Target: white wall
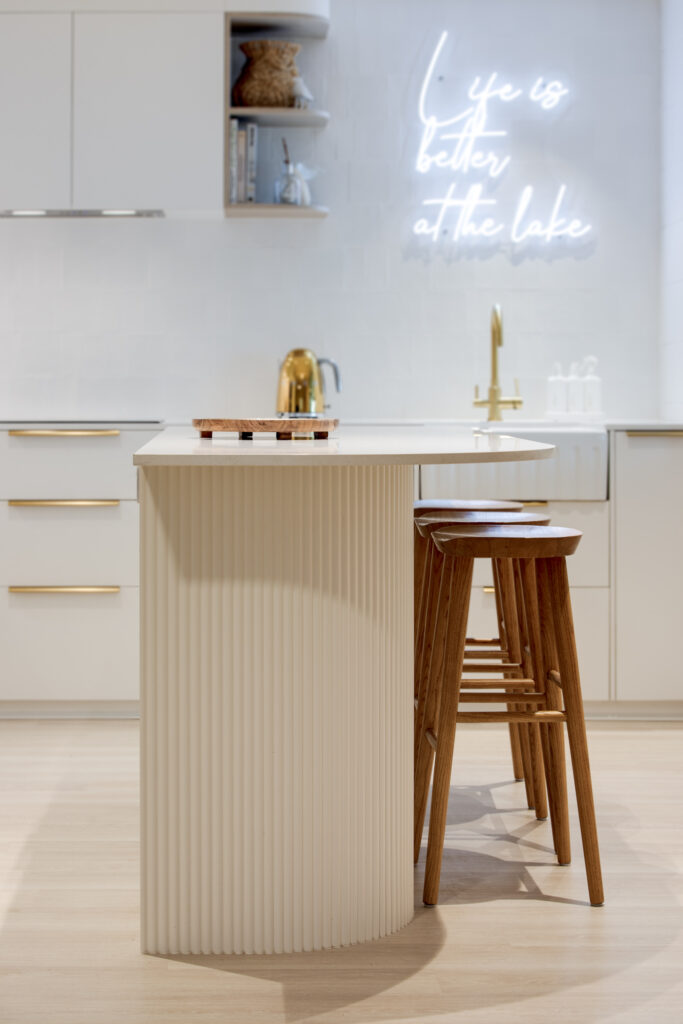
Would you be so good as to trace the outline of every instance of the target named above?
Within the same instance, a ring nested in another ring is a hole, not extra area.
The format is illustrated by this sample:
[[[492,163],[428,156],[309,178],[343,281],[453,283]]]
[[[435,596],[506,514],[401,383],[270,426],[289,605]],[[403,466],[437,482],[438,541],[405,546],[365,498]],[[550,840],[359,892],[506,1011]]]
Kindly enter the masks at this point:
[[[683,4],[678,0],[662,0],[662,282],[661,359],[661,395],[662,413],[666,418],[683,420],[683,330],[681,326],[681,301],[683,294],[683,65],[680,58],[683,47]]]
[[[544,379],[552,362],[594,353],[600,356],[607,411],[612,416],[647,416],[657,413],[659,276],[659,9],[654,0],[332,0],[332,30],[326,43],[309,43],[300,63],[319,103],[332,111],[331,126],[317,137],[288,138],[295,155],[323,167],[316,193],[333,211],[325,222],[219,221],[0,221],[0,417],[161,416],[171,420],[200,415],[269,412],[274,405],[277,359],[294,345],[307,345],[340,361],[346,390],[334,409],[344,416],[470,416],[473,383],[487,384],[489,311],[492,301],[502,301],[507,329],[501,369],[505,387],[518,375],[528,415],[540,415],[544,407]],[[546,133],[515,113],[512,175],[541,184],[568,180],[574,205],[594,224],[595,247],[566,258],[512,261],[506,256],[457,260],[416,252],[410,230],[417,214],[417,98],[422,75],[442,27],[457,39],[457,60],[447,66],[446,85],[459,95],[475,72],[528,82],[540,74],[556,75],[571,84],[571,102]]]

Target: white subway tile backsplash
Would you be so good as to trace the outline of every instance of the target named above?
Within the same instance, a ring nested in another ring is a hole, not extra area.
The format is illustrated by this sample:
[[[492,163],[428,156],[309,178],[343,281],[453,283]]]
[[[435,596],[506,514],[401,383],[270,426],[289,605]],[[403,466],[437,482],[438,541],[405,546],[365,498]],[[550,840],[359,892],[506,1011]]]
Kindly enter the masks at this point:
[[[330,108],[331,122],[323,133],[288,133],[295,154],[320,170],[312,185],[315,198],[331,207],[325,221],[187,219],[0,223],[0,413],[4,416],[161,416],[173,421],[201,414],[245,414],[272,411],[279,358],[292,346],[307,345],[340,361],[345,388],[332,410],[346,417],[472,417],[472,386],[488,382],[490,305],[502,302],[506,331],[500,371],[506,392],[518,375],[528,418],[545,410],[545,377],[555,359],[565,364],[592,351],[600,358],[608,412],[613,416],[647,416],[656,413],[659,236],[658,83],[659,37],[656,5],[647,0],[516,0],[332,0],[332,28],[327,42],[305,45],[300,64],[319,104]],[[595,243],[561,257],[558,252],[515,255],[421,249],[411,232],[425,183],[415,170],[420,82],[435,43],[445,27],[455,44],[439,87],[445,104],[476,75],[496,70],[510,80],[530,83],[540,73],[566,78],[573,90],[572,102],[550,125],[534,111],[512,115],[506,125],[515,140],[515,157],[504,184],[514,194],[526,184],[567,180],[575,207],[595,224]],[[261,198],[268,198],[280,158],[280,132],[262,133]],[[667,222],[669,252],[679,254],[675,219]],[[675,208],[680,173],[664,177]]]

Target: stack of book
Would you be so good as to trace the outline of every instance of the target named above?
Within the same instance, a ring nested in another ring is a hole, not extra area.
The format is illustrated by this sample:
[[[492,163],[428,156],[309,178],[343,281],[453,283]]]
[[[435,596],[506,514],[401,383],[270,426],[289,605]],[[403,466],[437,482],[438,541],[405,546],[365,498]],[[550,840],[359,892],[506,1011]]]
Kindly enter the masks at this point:
[[[256,173],[258,126],[250,122],[242,123],[236,118],[230,118],[229,131],[230,189],[229,193],[230,203],[256,202]]]

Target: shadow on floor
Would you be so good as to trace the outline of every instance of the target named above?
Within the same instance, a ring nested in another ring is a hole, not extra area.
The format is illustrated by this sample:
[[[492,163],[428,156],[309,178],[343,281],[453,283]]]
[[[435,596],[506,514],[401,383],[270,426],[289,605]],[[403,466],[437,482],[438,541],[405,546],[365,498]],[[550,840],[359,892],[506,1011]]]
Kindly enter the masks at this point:
[[[630,810],[619,779],[599,806],[608,903],[597,910],[572,897],[583,893],[583,870],[579,855],[573,869],[554,867],[549,823],[538,823],[523,805],[523,788],[510,783],[452,787],[439,907],[427,910],[420,905],[425,849],[415,872],[416,911],[414,920],[397,934],[371,943],[323,952],[269,956],[141,956],[138,923],[137,762],[134,748],[125,751],[126,761],[101,755],[107,732],[91,735],[83,725],[65,735],[66,753],[44,769],[50,783],[40,817],[16,857],[11,873],[12,898],[0,931],[0,957],[4,973],[4,1019],[15,1024],[42,1019],[87,1024],[95,1019],[110,1024],[195,1024],[206,1021],[241,1024],[247,1021],[364,1024],[375,1021],[476,1020],[520,1020],[526,1000],[547,997],[574,1019],[596,1020],[589,1002],[591,985],[620,991],[625,973],[642,981],[629,987],[631,1007],[641,1006],[646,1020],[649,994],[672,988],[679,971],[670,967],[681,928],[673,838],[668,858],[630,838],[643,821]],[[17,755],[4,781],[9,797],[3,809],[8,823],[21,807],[22,766]],[[80,731],[88,732],[89,750],[77,745]],[[35,747],[26,747],[26,764],[36,757]],[[538,877],[551,881],[545,893]],[[122,770],[129,781],[123,791]]]

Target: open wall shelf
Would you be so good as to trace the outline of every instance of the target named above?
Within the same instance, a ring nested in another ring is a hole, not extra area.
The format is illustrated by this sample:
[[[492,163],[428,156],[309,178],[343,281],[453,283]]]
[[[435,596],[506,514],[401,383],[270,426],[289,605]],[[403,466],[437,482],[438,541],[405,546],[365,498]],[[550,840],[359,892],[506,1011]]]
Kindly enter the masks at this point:
[[[324,207],[312,205],[308,207],[259,202],[230,202],[231,193],[230,180],[231,170],[230,121],[235,118],[242,124],[254,124],[267,129],[277,128],[283,133],[295,129],[319,130],[325,128],[331,116],[326,111],[317,109],[300,109],[292,107],[245,107],[232,105],[232,89],[236,75],[233,69],[233,41],[244,41],[249,38],[273,38],[297,40],[319,40],[326,37],[329,27],[329,19],[321,15],[307,14],[267,14],[227,13],[225,19],[225,75],[224,212],[226,217],[323,218],[328,212]],[[263,171],[270,166],[268,161],[261,165]],[[244,152],[240,141],[240,155]]]
[[[265,127],[279,127],[283,129],[296,128],[322,128],[327,125],[330,115],[324,111],[311,109],[303,110],[292,108],[266,107],[229,107],[228,117],[235,117],[245,121],[250,121]]]
[[[321,219],[327,216],[328,212],[327,208],[315,205],[307,206],[299,206],[284,204],[273,204],[254,202],[236,203],[228,204],[225,208],[225,216],[229,218],[240,218],[259,217],[264,218]]]
[[[256,37],[272,35],[277,38],[308,39],[321,39],[327,36],[329,29],[329,19],[318,15],[266,13],[262,14],[246,13],[230,13],[232,35],[248,35]]]

